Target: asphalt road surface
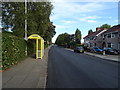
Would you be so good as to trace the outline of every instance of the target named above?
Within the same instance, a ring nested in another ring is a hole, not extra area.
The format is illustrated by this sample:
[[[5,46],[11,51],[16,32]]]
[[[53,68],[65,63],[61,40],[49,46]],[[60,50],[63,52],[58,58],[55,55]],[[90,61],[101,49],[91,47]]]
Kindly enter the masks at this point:
[[[49,54],[48,69],[48,73],[47,86],[45,87],[50,88],[118,88],[118,63],[116,62],[108,61],[103,59],[88,55],[80,53],[74,53],[73,51],[67,50],[66,49],[55,46],[54,46],[50,49]]]

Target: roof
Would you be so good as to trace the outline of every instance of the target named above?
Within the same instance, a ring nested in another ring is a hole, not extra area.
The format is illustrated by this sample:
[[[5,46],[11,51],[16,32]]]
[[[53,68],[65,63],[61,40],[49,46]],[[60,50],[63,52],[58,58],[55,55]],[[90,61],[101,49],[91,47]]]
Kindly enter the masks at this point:
[[[42,39],[43,41],[43,38],[37,34],[33,34],[29,36],[28,39]]]
[[[120,31],[120,25],[116,25],[112,27],[103,33],[108,33],[113,32]]]
[[[102,31],[104,30],[98,30],[100,31],[96,31],[89,34],[82,39],[84,39],[89,37],[94,36],[101,32]]]
[[[106,33],[118,31],[120,31],[120,25],[118,25],[111,27],[111,28],[104,32],[103,33],[103,34]],[[98,30],[100,31],[96,31],[90,34],[89,34],[82,39],[84,39],[89,37],[94,36],[101,32],[102,31],[104,30]]]

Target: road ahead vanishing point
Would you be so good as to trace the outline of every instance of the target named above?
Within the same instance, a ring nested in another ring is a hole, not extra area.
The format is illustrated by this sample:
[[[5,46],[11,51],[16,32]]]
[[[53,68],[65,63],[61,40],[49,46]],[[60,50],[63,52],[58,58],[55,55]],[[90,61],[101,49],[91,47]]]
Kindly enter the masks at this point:
[[[118,88],[118,64],[117,62],[113,62],[102,59],[95,57],[80,53],[74,53],[73,51],[67,50],[66,49],[55,46],[53,46],[49,52],[48,72],[48,74],[47,88]]]

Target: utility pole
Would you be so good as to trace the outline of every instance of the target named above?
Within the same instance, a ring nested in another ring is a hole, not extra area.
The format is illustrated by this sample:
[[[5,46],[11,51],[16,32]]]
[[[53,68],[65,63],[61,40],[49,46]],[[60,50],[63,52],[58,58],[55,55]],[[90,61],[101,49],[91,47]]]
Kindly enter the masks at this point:
[[[24,38],[27,42],[27,18],[25,18],[25,36]],[[27,0],[25,0],[25,16],[27,13]],[[25,52],[27,57],[27,46],[26,48],[26,51]]]
[[[25,19],[25,40],[27,40],[27,19]],[[27,13],[27,0],[25,0],[25,16]]]

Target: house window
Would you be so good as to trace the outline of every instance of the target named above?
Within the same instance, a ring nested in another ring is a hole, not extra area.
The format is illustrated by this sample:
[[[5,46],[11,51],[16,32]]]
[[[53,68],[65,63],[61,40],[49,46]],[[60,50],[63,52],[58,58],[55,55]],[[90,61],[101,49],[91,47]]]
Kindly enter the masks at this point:
[[[114,48],[114,44],[112,43],[107,43],[107,47],[112,48]]]
[[[113,32],[111,35],[112,38],[115,38],[115,34]]]
[[[103,35],[103,40],[105,40],[106,35]]]
[[[118,49],[120,49],[120,41],[118,44]]]
[[[111,44],[111,48],[114,48],[114,44],[112,42]]]
[[[107,47],[111,48],[112,46],[112,44],[111,43],[107,43]]]
[[[111,38],[111,34],[109,34],[108,33],[107,38]]]
[[[96,46],[96,43],[93,45]]]

